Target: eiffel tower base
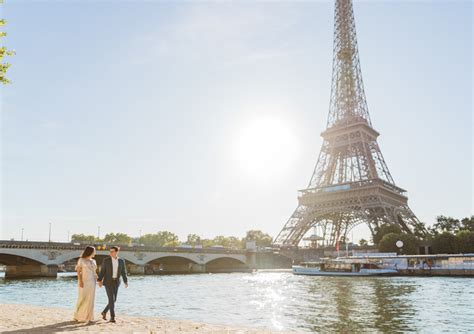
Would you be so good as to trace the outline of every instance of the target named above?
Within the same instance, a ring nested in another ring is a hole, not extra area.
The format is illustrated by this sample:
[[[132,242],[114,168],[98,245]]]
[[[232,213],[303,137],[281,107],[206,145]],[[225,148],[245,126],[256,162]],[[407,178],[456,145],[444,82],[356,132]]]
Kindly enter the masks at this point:
[[[367,224],[373,236],[378,227],[383,224],[395,224],[403,231],[411,234],[423,227],[407,204],[407,198],[401,193],[397,187],[390,185],[383,181],[375,179],[369,182],[348,184],[335,187],[323,187],[315,189],[307,189],[300,191],[299,205],[275,240],[274,244],[284,246],[297,246],[308,231],[314,227],[318,227],[322,232],[321,236],[326,246],[334,246],[337,241],[347,237],[348,233],[356,226],[360,224]]]

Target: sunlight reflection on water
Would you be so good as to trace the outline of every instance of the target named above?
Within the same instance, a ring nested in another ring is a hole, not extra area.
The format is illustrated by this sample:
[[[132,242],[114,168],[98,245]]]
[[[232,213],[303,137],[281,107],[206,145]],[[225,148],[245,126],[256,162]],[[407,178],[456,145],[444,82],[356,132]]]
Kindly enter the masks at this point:
[[[473,278],[446,278],[396,277],[374,278],[318,277],[295,276],[287,272],[249,273],[158,276],[131,276],[129,289],[120,288],[117,309],[119,313],[191,320],[202,322],[252,326],[264,326],[277,329],[322,332],[401,332],[412,331],[433,333],[444,331],[467,332],[474,327],[474,299]],[[57,279],[0,280],[0,296],[3,303],[18,303],[73,308],[76,296],[76,278],[61,274]],[[106,301],[104,289],[97,289],[96,310],[100,311]]]

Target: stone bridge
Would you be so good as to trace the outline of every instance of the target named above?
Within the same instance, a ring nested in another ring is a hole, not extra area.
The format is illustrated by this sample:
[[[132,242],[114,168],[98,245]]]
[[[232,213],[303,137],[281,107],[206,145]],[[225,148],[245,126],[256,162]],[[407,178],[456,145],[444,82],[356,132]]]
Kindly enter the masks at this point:
[[[254,269],[256,265],[256,252],[242,250],[168,247],[155,248],[138,246],[121,246],[119,256],[126,261],[127,269],[130,274],[160,274],[183,273],[224,272],[247,271]],[[35,242],[8,241],[0,241],[0,265],[6,266],[5,278],[39,277],[56,277],[59,268],[72,270],[85,246],[71,243]],[[95,245],[97,250],[95,258],[99,266],[104,258],[108,255],[108,249],[102,245]]]

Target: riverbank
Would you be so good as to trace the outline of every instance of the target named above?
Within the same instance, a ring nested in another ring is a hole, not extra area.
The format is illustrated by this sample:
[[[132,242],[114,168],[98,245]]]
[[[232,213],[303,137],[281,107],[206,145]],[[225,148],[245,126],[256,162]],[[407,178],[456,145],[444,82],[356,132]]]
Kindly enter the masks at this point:
[[[238,328],[234,326],[215,325],[184,321],[165,319],[154,317],[118,316],[115,324],[102,320],[100,314],[96,314],[96,320],[88,325],[78,323],[72,320],[72,310],[57,308],[42,307],[29,305],[15,304],[0,304],[0,332],[4,334],[11,333],[19,334],[20,333],[66,333],[71,332],[78,333],[131,333],[135,334],[142,333],[152,334],[165,333],[227,333],[225,334],[250,333],[255,334],[272,333],[276,331],[262,328]]]

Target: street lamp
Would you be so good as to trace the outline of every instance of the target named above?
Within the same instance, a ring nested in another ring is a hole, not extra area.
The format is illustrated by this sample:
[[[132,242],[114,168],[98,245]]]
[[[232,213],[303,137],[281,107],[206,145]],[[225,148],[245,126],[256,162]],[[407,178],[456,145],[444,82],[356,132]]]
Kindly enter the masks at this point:
[[[21,241],[23,241],[24,232],[24,228],[21,228]]]
[[[395,245],[399,248],[400,254],[401,256],[403,251],[403,249],[402,248],[404,244],[402,240],[397,240],[399,241],[396,241]]]
[[[100,237],[100,226],[98,226],[97,238],[99,241]]]
[[[52,224],[50,221],[49,226],[49,242],[51,242],[51,228]]]

